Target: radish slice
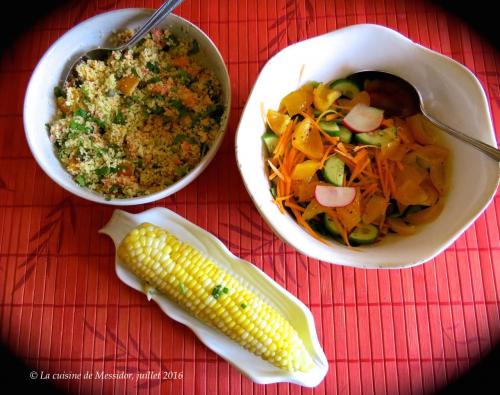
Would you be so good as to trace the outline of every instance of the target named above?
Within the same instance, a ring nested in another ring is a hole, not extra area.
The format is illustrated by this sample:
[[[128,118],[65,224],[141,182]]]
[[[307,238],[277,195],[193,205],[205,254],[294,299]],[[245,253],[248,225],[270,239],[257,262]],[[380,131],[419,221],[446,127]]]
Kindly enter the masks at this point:
[[[362,103],[358,103],[348,113],[343,120],[343,123],[350,129],[355,132],[369,132],[374,130],[378,128],[383,120],[383,110],[378,109],[374,107],[368,106]]]
[[[351,203],[354,199],[356,195],[356,189],[352,187],[340,187],[325,185],[317,185],[315,189],[315,197],[318,202],[323,206],[328,207],[342,207],[346,206]]]

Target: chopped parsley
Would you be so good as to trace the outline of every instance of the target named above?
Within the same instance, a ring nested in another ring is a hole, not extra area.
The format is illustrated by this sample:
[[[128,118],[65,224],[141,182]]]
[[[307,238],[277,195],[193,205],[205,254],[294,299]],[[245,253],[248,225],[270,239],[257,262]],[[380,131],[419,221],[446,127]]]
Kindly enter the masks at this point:
[[[187,292],[187,288],[185,286],[183,282],[179,282],[179,289],[182,294],[186,294]]]
[[[119,171],[121,169],[120,166],[116,167],[103,166],[95,170],[96,175],[100,177],[104,177],[110,174],[111,173],[115,173]]]
[[[89,132],[90,130],[90,128],[85,126],[85,125],[78,122],[74,119],[73,118],[70,122],[69,127],[70,130],[76,132]]]
[[[187,53],[188,55],[192,55],[198,53],[200,48],[199,49],[199,44],[197,40],[195,39],[191,42],[190,47]]]
[[[178,46],[179,44],[179,39],[173,34],[169,34],[165,39],[165,44],[162,49],[165,51],[169,51],[169,50]]]
[[[122,112],[118,110],[114,115],[112,119],[112,122],[115,124],[124,125],[126,122],[125,117]]]
[[[79,116],[86,120],[90,117],[90,114],[83,110],[84,109],[79,108],[74,112],[74,116]]]
[[[154,73],[158,73],[160,72],[160,68],[155,63],[151,62],[147,62],[146,66],[150,71]]]
[[[76,176],[75,179],[76,183],[82,187],[85,187],[87,184],[87,182],[84,176],[80,174],[81,175]]]
[[[151,107],[146,107],[146,112],[147,114],[160,115],[164,113],[164,109],[161,107],[157,107],[149,108]]]
[[[229,290],[227,287],[223,287],[223,285],[218,285],[212,289],[212,295],[215,299],[219,299],[222,295],[223,294],[228,294]]]
[[[206,115],[218,122],[220,122],[222,116],[224,112],[224,106],[221,104],[213,104],[209,106],[207,110]]]
[[[55,86],[53,89],[54,96],[57,98],[62,97],[64,95],[63,91],[59,86]]]
[[[146,86],[147,84],[156,83],[161,81],[161,78],[157,76],[155,77],[153,77],[145,81]]]
[[[180,135],[176,135],[173,141],[173,144],[178,144],[182,142],[186,141],[191,144],[195,144],[198,142],[192,136],[188,136],[184,134],[178,134]]]
[[[240,305],[242,309],[246,309],[248,307],[246,303],[241,303],[241,305]]]

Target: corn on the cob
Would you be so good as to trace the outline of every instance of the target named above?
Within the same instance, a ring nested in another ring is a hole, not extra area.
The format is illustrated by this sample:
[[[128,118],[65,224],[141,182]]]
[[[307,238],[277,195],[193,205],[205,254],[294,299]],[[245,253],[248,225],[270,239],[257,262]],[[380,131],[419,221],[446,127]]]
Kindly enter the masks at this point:
[[[180,241],[168,231],[145,222],[130,232],[124,239],[118,249],[118,256],[131,270],[149,286],[164,294],[200,320],[218,329],[247,349],[278,367],[290,371],[309,371],[313,366],[313,362],[297,332],[283,316],[251,291],[245,288],[241,283],[199,251],[188,244]]]

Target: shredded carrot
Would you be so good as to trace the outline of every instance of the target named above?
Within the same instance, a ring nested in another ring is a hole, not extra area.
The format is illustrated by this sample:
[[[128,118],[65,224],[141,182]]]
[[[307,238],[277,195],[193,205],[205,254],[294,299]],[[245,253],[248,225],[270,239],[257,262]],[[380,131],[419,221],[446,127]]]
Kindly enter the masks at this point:
[[[392,176],[391,172],[387,172],[389,173],[388,177],[389,185],[390,190],[393,196],[396,195],[396,187],[393,176]]]
[[[288,200],[284,202],[285,205],[291,208],[293,208],[302,213],[303,212],[305,211],[305,208]]]
[[[368,148],[377,148],[377,149],[380,147],[373,145],[362,145],[360,146],[356,146],[353,148],[353,152],[356,152],[363,149]]]
[[[329,157],[331,153],[334,149],[334,147],[335,146],[331,145],[326,150],[321,160],[320,161],[320,165],[319,169],[321,170],[324,166],[324,164]]]
[[[390,127],[394,126],[394,122],[393,119],[383,119],[383,120],[381,124],[386,127]]]
[[[395,198],[399,206],[403,204],[398,200],[395,176],[399,169],[404,169],[404,159],[415,150],[425,149],[426,145],[416,144],[406,119],[394,118],[383,119],[381,127],[397,127],[399,139],[385,148],[369,144],[347,143],[341,142],[339,136],[332,136],[320,127],[320,121],[337,122],[339,118],[345,116],[356,103],[356,100],[338,99],[328,110],[321,112],[317,117],[314,105],[310,104],[299,113],[314,128],[318,129],[323,147],[320,157],[318,170],[323,169],[327,160],[334,154],[342,160],[348,170],[343,174],[343,184],[357,189],[356,197],[357,201],[354,215],[340,209],[324,207],[319,211],[334,221],[345,244],[350,247],[349,234],[354,225],[350,225],[350,218],[356,216],[357,221],[362,218],[368,203],[374,195],[383,196],[387,204],[390,198]],[[292,140],[298,120],[294,119],[278,137],[278,142],[268,163],[269,177],[276,187],[275,203],[281,212],[291,211],[298,224],[314,238],[327,244],[322,235],[314,229],[304,218],[301,213],[307,212],[309,218],[315,211],[310,211],[303,206],[314,203],[314,188],[321,182],[316,173],[310,181],[291,179],[297,165],[302,163],[308,158]],[[379,228],[379,234],[382,238],[389,230],[387,215],[387,209],[383,214],[370,222]],[[282,106],[279,111],[286,114],[286,108]],[[366,91],[361,91],[365,96],[369,96]]]
[[[363,164],[357,163],[356,166],[351,174],[350,181],[349,179],[348,186],[350,186],[353,180],[357,178],[359,174],[363,171],[365,167],[369,164],[370,160],[368,157],[365,162]]]
[[[274,165],[269,159],[268,162],[268,163],[270,167],[274,173],[275,174],[282,180],[286,179],[284,177],[284,176],[280,170],[275,166]]]
[[[364,160],[368,155],[368,151],[365,149],[361,150],[360,150],[353,159],[353,161],[357,164],[358,164]]]
[[[364,199],[368,199],[368,197],[378,189],[378,185],[376,184],[369,184],[364,191],[363,193],[362,191],[362,198]]]
[[[277,145],[274,151],[273,159],[276,159],[282,155],[286,146],[290,140],[295,128],[295,121],[289,123],[287,127],[280,137]]]
[[[285,196],[276,198],[275,201],[285,201],[291,198],[292,197],[294,196],[290,194],[290,195]]]

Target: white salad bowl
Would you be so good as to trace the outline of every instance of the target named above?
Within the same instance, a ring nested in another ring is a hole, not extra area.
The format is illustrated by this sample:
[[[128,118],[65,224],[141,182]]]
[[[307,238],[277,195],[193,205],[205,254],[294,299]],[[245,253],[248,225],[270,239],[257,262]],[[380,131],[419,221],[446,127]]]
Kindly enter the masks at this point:
[[[33,155],[40,166],[51,179],[68,191],[85,199],[100,203],[116,205],[130,205],[143,204],[161,199],[174,193],[191,183],[208,165],[214,157],[222,142],[227,126],[231,101],[230,83],[228,72],[223,59],[216,46],[204,32],[188,21],[171,13],[157,27],[168,28],[179,36],[197,40],[200,48],[198,58],[208,69],[213,71],[221,84],[225,111],[221,119],[221,129],[219,135],[208,152],[196,167],[180,180],[164,189],[149,195],[133,198],[106,200],[104,196],[78,185],[64,168],[56,156],[45,125],[53,119],[56,109],[53,88],[61,83],[66,70],[83,52],[96,47],[110,47],[108,40],[113,32],[128,28],[135,29],[144,24],[154,10],[147,9],[130,8],[103,13],[82,22],[61,36],[45,53],[36,67],[29,82],[24,101],[23,118],[27,141]]]
[[[228,272],[245,286],[272,306],[286,318],[298,333],[312,359],[314,366],[309,372],[289,372],[281,369],[253,354],[225,335],[190,315],[176,304],[160,293],[150,293],[146,291],[144,285],[138,277],[126,267],[116,254],[116,272],[119,279],[127,285],[140,292],[144,292],[148,298],[154,300],[169,317],[189,327],[204,344],[229,362],[256,383],[265,384],[280,382],[288,382],[314,388],[323,380],[328,370],[328,362],[317,337],[313,315],[304,304],[252,264],[236,257],[216,237],[168,209],[158,207],[136,214],[127,213],[121,210],[115,210],[113,216],[100,232],[111,236],[116,248],[131,230],[142,223],[147,222],[166,229],[180,240],[190,244],[212,259],[219,266]]]
[[[361,70],[378,70],[396,74],[413,84],[422,94],[426,109],[437,119],[486,143],[496,146],[495,135],[486,96],[478,80],[468,69],[451,59],[413,42],[399,33],[388,28],[370,24],[362,24],[344,28],[289,46],[271,58],[262,70],[251,92],[239,124],[236,137],[236,153],[239,169],[248,192],[265,220],[278,236],[304,254],[326,262],[362,268],[403,268],[423,263],[433,258],[454,242],[487,206],[494,196],[499,180],[499,164],[472,147],[442,133],[442,141],[452,152],[448,171],[449,187],[443,211],[435,221],[420,227],[416,234],[409,236],[390,235],[380,242],[369,246],[349,248],[333,241],[326,244],[316,240],[306,232],[287,214],[282,214],[273,202],[265,169],[265,156],[261,137],[265,129],[263,117],[268,108],[277,109],[282,98],[307,81],[325,82],[344,77]]]

